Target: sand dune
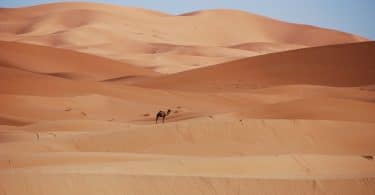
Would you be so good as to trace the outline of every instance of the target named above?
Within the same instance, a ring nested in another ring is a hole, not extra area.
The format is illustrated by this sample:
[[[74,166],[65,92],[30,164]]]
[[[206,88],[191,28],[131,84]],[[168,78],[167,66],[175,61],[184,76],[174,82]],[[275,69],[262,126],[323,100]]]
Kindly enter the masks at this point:
[[[271,51],[267,53],[269,53],[287,50],[299,49],[304,47],[306,47],[302,45],[284,44],[277,43],[261,42],[251,42],[249,43],[245,43],[231,46],[231,48],[242,49],[242,50],[257,51],[261,52],[262,51]]]
[[[57,130],[57,138],[50,137],[44,141],[41,139],[40,143],[50,144],[51,139],[64,143],[65,147],[69,144],[73,151],[90,152],[115,152],[176,155],[201,156],[235,156],[260,155],[305,154],[324,154],[358,155],[372,154],[374,130],[374,124],[362,122],[346,122],[323,120],[251,119],[239,119],[227,117],[219,117],[209,120],[204,117],[190,119],[183,122],[174,122],[157,128],[153,125],[116,126],[105,123],[86,123],[88,128],[89,124],[112,127],[110,131],[93,131],[89,134],[68,137],[63,134],[61,140]],[[16,128],[25,131],[31,131],[35,126]],[[41,125],[36,126],[43,132],[46,127]],[[80,130],[85,130],[85,126],[81,126]]]
[[[205,157],[190,157],[168,156],[163,155],[117,154],[89,153],[85,154],[73,153],[48,153],[46,154],[27,154],[11,160],[11,167],[17,172],[22,174],[43,172],[43,174],[63,174],[70,173],[88,174],[92,173],[128,175],[169,176],[198,177],[235,178],[280,179],[280,178],[299,179],[331,179],[332,175],[339,173],[335,178],[345,179],[349,178],[358,179],[358,173],[366,171],[368,176],[374,175],[374,164],[363,158],[354,156],[344,156],[328,157],[324,155],[306,155],[302,156],[282,155],[276,157],[268,156],[238,157],[227,158],[223,157],[203,158]],[[350,165],[364,166],[360,171],[351,169]],[[334,163],[345,161],[349,162],[338,167],[334,167]],[[324,169],[320,168],[319,163],[330,165]],[[5,169],[9,169],[9,162],[3,161]],[[212,167],[209,166],[216,161],[218,166]],[[231,166],[239,166],[237,170],[230,169]],[[2,168],[2,173],[9,173],[12,171],[7,171]],[[107,168],[101,166],[106,165],[113,165]],[[249,167],[248,164],[252,164],[255,167]],[[97,163],[91,163],[94,159]],[[285,170],[278,172],[275,170]]]
[[[181,90],[215,91],[240,90],[268,87],[278,85],[306,84],[335,86],[340,87],[352,87],[373,84],[375,81],[375,70],[374,66],[375,58],[371,54],[375,49],[375,42],[347,44],[310,48],[278,53],[259,56],[226,63],[210,67],[163,76],[143,82],[139,85],[154,88],[159,88]]]
[[[374,55],[375,43],[359,36],[317,27],[287,23],[237,10],[206,10],[178,15],[173,15],[141,9],[90,3],[58,3],[13,9],[0,8],[0,194],[234,194],[360,194],[371,195],[375,193],[375,89],[375,60]],[[172,109],[165,124],[155,124],[155,112]]]
[[[373,115],[375,108],[373,103],[360,102],[349,100],[342,100],[327,98],[313,98],[309,99],[307,98],[288,102],[274,104],[256,108],[248,112],[244,113],[243,112],[243,116],[257,118],[275,118],[298,119],[302,119],[306,118],[313,119],[328,119],[333,120],[362,121],[375,122]],[[287,112],[284,110],[288,110]]]
[[[25,185],[20,188],[17,184],[20,178],[11,174],[4,175],[6,179],[0,179],[7,187],[3,190],[15,194],[21,194],[30,193],[37,194],[41,192],[47,192],[55,194],[100,194],[104,193],[121,194],[125,191],[134,194],[212,194],[222,192],[233,194],[249,194],[253,193],[266,194],[273,194],[276,192],[282,194],[373,194],[374,190],[371,186],[374,182],[373,179],[341,179],[331,180],[325,179],[303,180],[256,179],[240,178],[189,177],[169,176],[150,176],[146,175],[140,176],[135,175],[103,174],[38,174],[38,180],[34,179],[35,174],[26,174],[20,174]],[[110,188],[107,184],[110,183]]]
[[[163,33],[171,34],[167,31],[179,33],[162,42],[166,43],[170,40],[172,44],[185,43],[180,45],[198,45],[202,44],[202,40],[206,40],[207,45],[221,45],[238,44],[250,42],[259,42],[300,43],[303,45],[331,44],[343,42],[353,42],[365,39],[345,33],[308,26],[286,23],[249,13],[235,10],[212,10],[202,11],[174,16],[158,12],[140,9],[90,3],[57,3],[16,9],[2,9],[1,19],[14,20],[18,20],[20,24],[13,24],[12,28],[4,29],[4,33],[32,34],[36,35],[52,31],[57,32],[66,29],[91,26],[106,21],[112,25],[125,23],[125,27],[119,27],[117,32],[112,32],[117,36],[127,25],[130,30],[134,30],[135,22],[141,28],[145,30],[137,40],[136,32],[130,36],[136,40],[158,42],[163,37]],[[196,26],[198,32],[189,31],[185,28],[167,28],[161,25],[147,23],[149,22],[167,22],[170,24],[175,25],[179,22],[185,26],[192,27]],[[221,26],[226,26],[218,36],[209,36],[214,29]],[[239,33],[243,35],[248,34],[247,36],[235,36],[225,37],[234,33]],[[306,32],[305,36],[291,36],[300,32]],[[31,16],[27,13],[32,13],[35,20],[28,20]],[[277,28],[286,30],[284,31],[270,31]],[[240,27],[243,28],[241,32],[234,31]],[[309,33],[314,33],[315,36],[309,36]],[[144,20],[144,24],[139,23],[140,20]],[[320,36],[319,32],[328,36]],[[120,22],[121,19],[126,19],[125,22]],[[53,28],[60,25],[60,29]],[[270,27],[273,25],[280,25],[276,27]],[[230,22],[236,19],[236,23]],[[196,36],[199,32],[201,37]],[[24,24],[29,22],[29,26]],[[69,18],[75,18],[73,21]],[[103,30],[107,28],[102,27]]]
[[[280,120],[244,120],[240,123],[237,119],[229,118],[208,121],[202,118],[156,127],[152,125],[136,125],[129,126],[108,122],[85,122],[75,121],[59,123],[67,128],[75,124],[78,131],[73,128],[68,132],[51,123],[44,125],[40,123],[37,128],[49,130],[53,127],[58,129],[51,132],[43,132],[30,134],[22,133],[17,136],[16,132],[35,130],[35,125],[13,128],[13,135],[2,133],[0,168],[0,179],[3,192],[15,194],[48,192],[57,194],[69,192],[73,194],[106,192],[116,194],[126,193],[165,194],[176,192],[183,194],[198,193],[208,194],[224,192],[242,194],[254,193],[309,194],[325,194],[329,193],[352,194],[372,194],[374,190],[373,176],[375,172],[374,163],[361,156],[373,152],[374,124],[332,121]],[[92,132],[91,127],[100,127]]]
[[[23,42],[64,48],[92,54],[141,66],[153,67],[157,72],[172,73],[261,54],[304,47],[332,44],[366,41],[368,39],[346,33],[310,26],[287,23],[245,12],[233,10],[208,10],[174,16],[168,14],[136,8],[132,8],[90,3],[57,3],[16,9],[1,9],[0,14],[0,40]],[[175,47],[173,56],[164,55],[160,62],[158,51],[164,51],[166,47]],[[194,58],[198,52],[202,58]],[[221,52],[224,50],[232,50],[229,52]],[[246,47],[247,52],[241,50]],[[240,48],[235,47],[238,44]]]
[[[10,86],[2,88],[2,93],[9,93],[13,95],[1,95],[1,114],[7,118],[21,118],[27,121],[60,120],[71,119],[129,121],[140,123],[154,123],[154,113],[161,109],[171,108],[174,114],[169,117],[170,122],[205,116],[208,120],[211,115],[219,113],[234,113],[246,118],[307,119],[322,119],[350,121],[374,122],[374,105],[375,93],[371,91],[364,91],[359,88],[343,88],[339,90],[333,88],[302,86],[286,88],[282,87],[271,88],[267,90],[253,90],[241,93],[200,94],[179,92],[167,92],[163,91],[113,85],[115,86],[84,82],[77,83],[56,78],[48,80],[50,90],[46,92],[43,87],[33,86],[39,82],[41,86],[46,79],[42,77],[38,80],[24,78],[22,82],[14,79],[8,81],[15,82]],[[30,86],[25,84],[33,82]],[[41,95],[49,97],[37,97]]]
[[[133,66],[74,52],[22,44],[3,42],[2,47],[9,49],[4,52],[0,69],[2,124],[28,124],[27,121],[56,120],[71,120],[75,119],[129,121],[144,123],[154,122],[154,113],[160,109],[172,108],[176,113],[169,119],[174,121],[223,113],[236,113],[242,116],[254,118],[322,119],[373,122],[373,110],[374,92],[363,88],[341,88],[305,85],[283,86],[285,84],[311,84],[347,86],[358,86],[372,84],[372,56],[367,54],[371,51],[373,42],[366,43],[315,48],[299,50],[283,53],[267,55],[215,66],[214,67],[154,78],[144,81],[137,80],[137,75],[142,75],[141,78],[154,77],[156,73]],[[48,56],[42,58],[31,55],[35,49]],[[135,82],[140,86],[159,88],[155,89],[127,86],[130,81]],[[331,58],[333,54],[343,56],[340,58]],[[274,68],[284,63],[284,69]],[[267,86],[276,86],[271,88],[255,89]],[[101,63],[109,65],[108,71]],[[160,89],[171,89],[180,91],[166,91]],[[31,53],[16,53],[17,50]],[[298,68],[302,64],[307,69]],[[220,80],[215,86],[211,83]],[[289,70],[298,71],[297,75]],[[65,70],[69,74],[62,74]],[[352,112],[345,112],[348,108]],[[55,57],[62,60],[53,60]],[[106,78],[103,82],[97,81]],[[125,76],[115,77],[120,74]],[[330,74],[333,70],[335,74]]]
[[[58,49],[21,43],[7,42],[0,41],[0,48],[2,51],[0,55],[0,66],[12,68],[36,73],[47,74],[54,76],[72,79],[84,79],[101,80],[110,79],[116,77],[124,76],[143,77],[158,75],[150,70],[139,68],[134,66],[103,58],[86,54],[74,52],[63,49]]]

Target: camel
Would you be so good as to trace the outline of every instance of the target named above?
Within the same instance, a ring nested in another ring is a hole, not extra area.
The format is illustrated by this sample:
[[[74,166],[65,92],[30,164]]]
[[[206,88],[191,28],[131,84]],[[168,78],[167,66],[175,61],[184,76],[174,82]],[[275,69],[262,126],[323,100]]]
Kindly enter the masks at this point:
[[[170,108],[169,110],[168,108],[167,112],[163,111],[159,111],[156,115],[156,125],[158,122],[159,117],[162,118],[162,122],[164,123],[166,116],[168,116],[171,112]]]

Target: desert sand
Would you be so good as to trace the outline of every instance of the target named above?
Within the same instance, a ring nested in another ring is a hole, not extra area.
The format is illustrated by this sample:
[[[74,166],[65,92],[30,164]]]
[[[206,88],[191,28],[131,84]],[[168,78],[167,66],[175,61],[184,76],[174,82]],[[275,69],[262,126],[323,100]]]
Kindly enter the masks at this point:
[[[288,23],[241,11],[231,10],[206,10],[176,15],[142,9],[90,3],[58,3],[21,8],[0,8],[0,194],[14,195],[29,194],[275,194],[375,194],[375,55],[375,42],[359,36],[318,27]],[[172,109],[165,123],[154,124],[156,111]]]
[[[99,4],[77,3],[57,3],[17,9],[2,9],[0,15],[1,26],[0,33],[1,40],[21,42],[63,48],[92,54],[139,66],[153,68],[158,72],[167,73],[173,73],[257,55],[306,47],[363,41],[368,39],[359,36],[327,29],[304,25],[292,24],[237,10],[208,10],[178,15],[173,15],[136,8],[132,8]]]

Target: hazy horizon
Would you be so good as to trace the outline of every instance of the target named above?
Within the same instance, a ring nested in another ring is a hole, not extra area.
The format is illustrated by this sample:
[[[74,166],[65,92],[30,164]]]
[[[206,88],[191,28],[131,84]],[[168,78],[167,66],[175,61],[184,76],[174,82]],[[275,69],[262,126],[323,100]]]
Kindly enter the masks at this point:
[[[247,1],[242,0],[226,1],[221,0],[217,1],[208,0],[203,2],[196,0],[187,2],[165,1],[127,0],[129,1],[115,0],[104,1],[100,0],[87,0],[83,2],[92,2],[144,8],[174,14],[179,14],[193,11],[209,9],[234,9],[246,11],[289,22],[312,25],[321,27],[334,29],[355,34],[374,40],[375,38],[375,28],[372,24],[372,18],[375,18],[375,12],[371,11],[375,6],[375,1],[365,0],[360,1],[348,0],[333,0],[329,1],[317,0],[297,1],[299,0],[276,1],[266,0],[261,2],[253,0]],[[6,0],[0,2],[0,7],[20,7],[59,2],[74,2],[76,1],[47,0],[22,0],[16,1]]]

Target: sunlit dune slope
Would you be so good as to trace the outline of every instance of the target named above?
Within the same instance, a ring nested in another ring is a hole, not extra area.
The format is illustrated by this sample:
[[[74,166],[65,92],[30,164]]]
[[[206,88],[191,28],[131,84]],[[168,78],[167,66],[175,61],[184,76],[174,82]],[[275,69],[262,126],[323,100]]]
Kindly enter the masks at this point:
[[[154,68],[160,72],[171,73],[224,62],[251,56],[296,48],[333,44],[366,41],[367,39],[354,35],[333,30],[310,26],[288,23],[238,10],[205,10],[197,12],[179,15],[173,15],[142,9],[91,3],[56,3],[30,7],[0,10],[0,40],[23,42],[75,50],[134,64]],[[223,49],[229,52],[222,54]]]
[[[0,41],[0,66],[37,73],[60,77],[71,79],[76,79],[103,80],[121,77],[126,77],[131,78],[152,76],[158,74],[150,70],[138,67],[104,58],[82,53],[61,49],[52,48],[43,46],[39,46],[21,43],[9,42]]]

